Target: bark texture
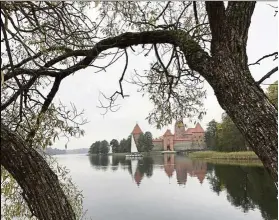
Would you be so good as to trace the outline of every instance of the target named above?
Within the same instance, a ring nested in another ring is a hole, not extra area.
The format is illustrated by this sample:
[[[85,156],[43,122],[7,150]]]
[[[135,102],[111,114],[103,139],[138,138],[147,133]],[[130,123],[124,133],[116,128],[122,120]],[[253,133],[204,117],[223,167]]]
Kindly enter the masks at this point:
[[[59,184],[58,178],[49,167],[43,157],[35,150],[25,145],[24,141],[17,135],[9,131],[8,128],[1,124],[1,164],[15,179],[22,189],[23,191],[22,195],[27,203],[30,210],[34,216],[41,220],[76,220],[75,215],[71,206]]]
[[[211,85],[214,90],[220,105],[228,114],[247,140],[253,150],[261,160],[277,186],[278,180],[278,111],[271,103],[264,92],[253,78],[248,67],[248,60],[246,52],[246,47],[251,19],[255,6],[255,2],[229,2],[226,11],[221,2],[206,2],[206,8],[208,13],[212,34],[211,52],[212,51],[211,67],[209,71],[201,73]]]

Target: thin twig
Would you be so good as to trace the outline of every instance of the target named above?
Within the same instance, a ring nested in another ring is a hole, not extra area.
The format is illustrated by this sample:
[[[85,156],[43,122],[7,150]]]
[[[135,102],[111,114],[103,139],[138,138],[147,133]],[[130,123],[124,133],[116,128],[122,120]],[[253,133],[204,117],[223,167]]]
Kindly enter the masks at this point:
[[[278,67],[276,67],[274,68],[262,77],[257,83],[259,85],[265,80],[268,78],[274,73],[278,71]]]

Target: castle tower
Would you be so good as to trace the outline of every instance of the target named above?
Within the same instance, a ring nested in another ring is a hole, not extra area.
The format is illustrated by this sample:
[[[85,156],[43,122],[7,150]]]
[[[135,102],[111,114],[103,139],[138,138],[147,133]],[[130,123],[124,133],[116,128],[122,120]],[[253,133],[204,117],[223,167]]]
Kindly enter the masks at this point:
[[[141,129],[138,124],[136,124],[132,132],[132,134],[134,138],[136,144],[138,144],[138,140],[141,133],[142,134],[143,133]]]
[[[195,142],[195,145],[198,145],[196,146],[203,149],[206,148],[205,139],[205,132],[203,128],[201,127],[200,123],[197,123],[195,127],[192,131],[193,135],[192,137],[192,141]]]
[[[185,137],[185,126],[182,119],[177,121],[176,120],[174,131],[175,129],[175,133],[174,136],[175,134],[175,139],[181,139]]]
[[[165,133],[163,137],[163,143],[165,152],[166,151],[168,150],[173,151],[174,149],[174,136],[168,128],[167,131]]]

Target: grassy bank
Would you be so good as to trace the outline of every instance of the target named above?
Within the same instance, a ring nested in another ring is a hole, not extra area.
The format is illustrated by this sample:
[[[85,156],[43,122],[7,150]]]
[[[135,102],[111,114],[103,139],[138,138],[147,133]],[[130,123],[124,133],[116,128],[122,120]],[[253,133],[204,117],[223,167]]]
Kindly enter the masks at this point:
[[[263,167],[263,165],[261,161],[259,160],[245,160],[225,159],[206,159],[192,158],[192,160],[201,160],[208,163],[224,165],[244,166],[255,167]]]
[[[249,160],[258,161],[259,159],[256,154],[252,151],[234,152],[225,152],[207,151],[201,151],[197,152],[193,152],[188,155],[191,158],[210,159],[233,160]]]

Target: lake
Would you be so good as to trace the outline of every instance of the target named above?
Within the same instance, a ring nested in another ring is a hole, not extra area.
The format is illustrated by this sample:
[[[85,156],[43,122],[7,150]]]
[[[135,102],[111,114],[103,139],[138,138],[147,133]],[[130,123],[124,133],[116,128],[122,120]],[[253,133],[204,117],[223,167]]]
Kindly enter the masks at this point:
[[[122,156],[97,156],[75,155],[60,155],[56,157],[61,165],[65,165],[69,170],[74,181],[84,193],[84,210],[87,210],[86,217],[90,217],[95,220],[106,220],[110,219],[117,220],[143,220],[172,220],[204,220],[237,220],[263,220],[278,219],[277,208],[277,191],[269,176],[261,166],[217,164],[191,159],[185,156],[171,155],[162,155],[145,157],[140,160],[127,160]]]

